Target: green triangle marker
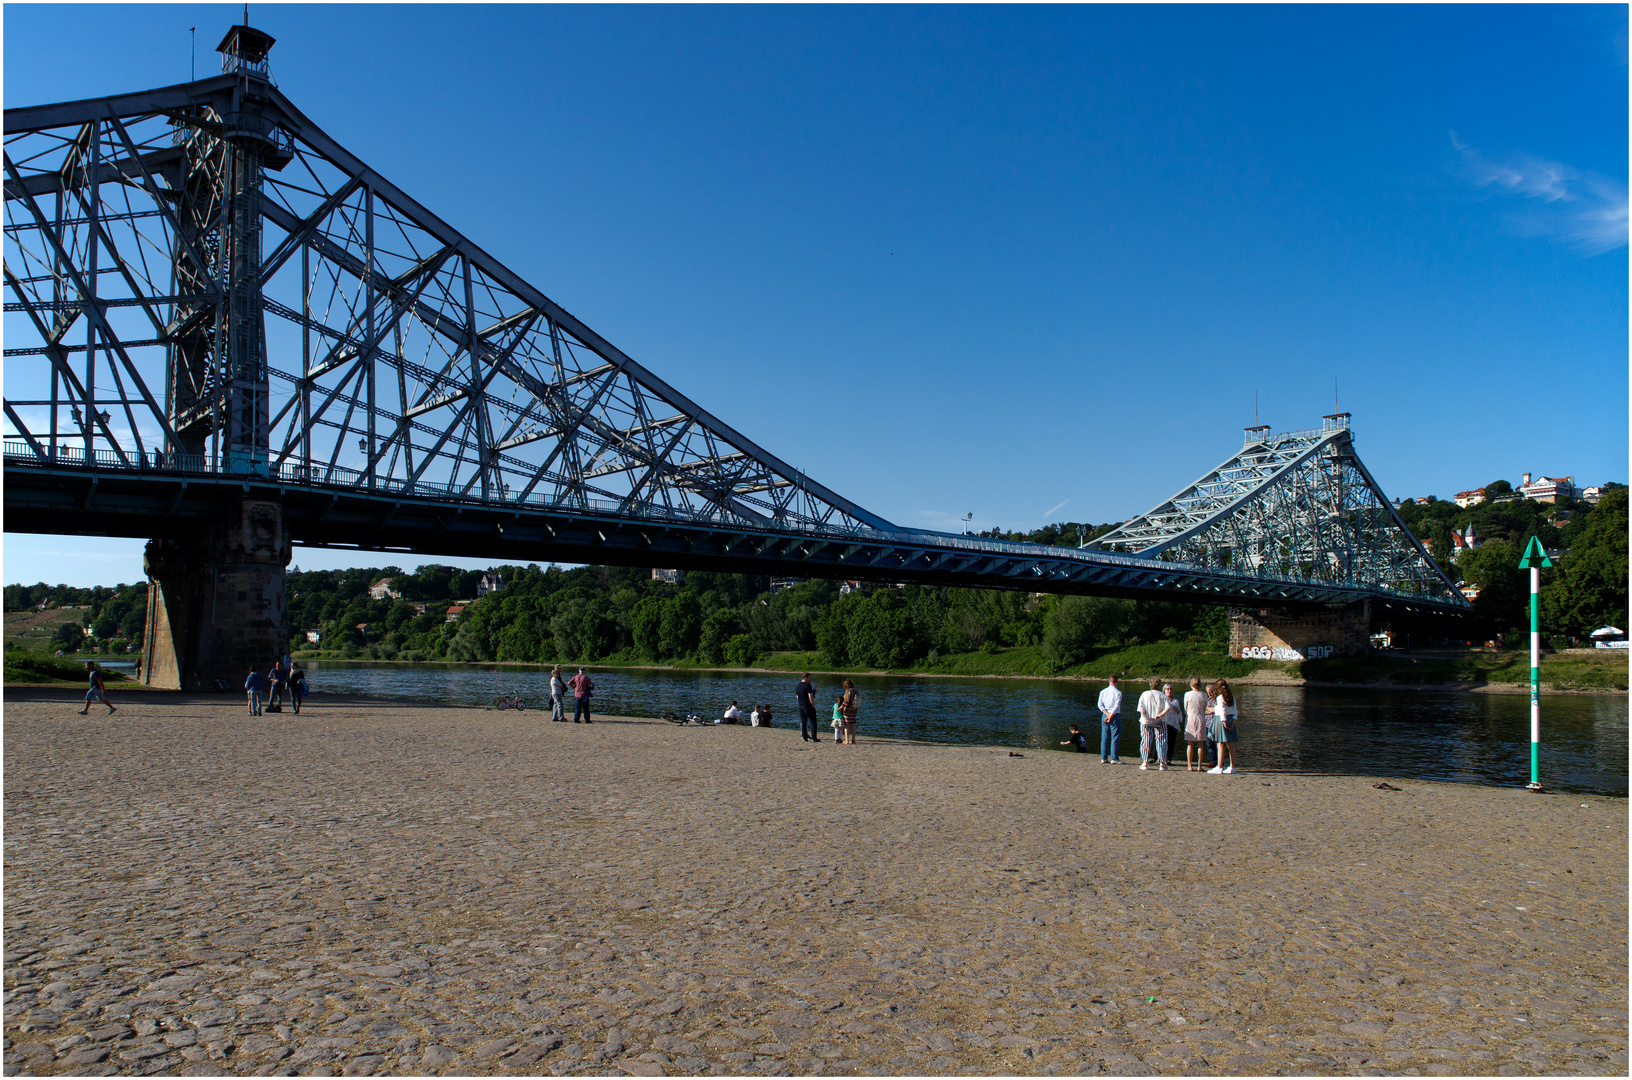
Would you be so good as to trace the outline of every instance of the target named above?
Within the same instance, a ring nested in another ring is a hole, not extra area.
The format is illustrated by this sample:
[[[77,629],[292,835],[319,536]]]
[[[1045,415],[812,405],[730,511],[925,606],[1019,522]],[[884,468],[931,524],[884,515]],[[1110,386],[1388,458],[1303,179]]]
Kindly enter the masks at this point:
[[[1552,568],[1553,565],[1540,543],[1538,537],[1532,536],[1522,558],[1518,565],[1519,569],[1529,569],[1533,566],[1538,566],[1544,568]],[[1539,564],[1532,561],[1539,558]]]

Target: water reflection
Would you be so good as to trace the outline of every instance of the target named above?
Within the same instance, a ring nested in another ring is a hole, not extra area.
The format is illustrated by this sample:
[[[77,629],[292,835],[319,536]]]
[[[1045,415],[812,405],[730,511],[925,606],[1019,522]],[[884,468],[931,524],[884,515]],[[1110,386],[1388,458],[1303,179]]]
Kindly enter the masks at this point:
[[[1244,769],[1352,773],[1519,786],[1529,779],[1529,701],[1523,694],[1473,694],[1249,686],[1237,688],[1241,703],[1240,763]],[[1097,753],[1098,732],[1094,701],[1102,683],[1046,680],[853,677],[862,696],[859,735],[1059,751],[1070,722],[1079,722]],[[1542,780],[1553,789],[1604,795],[1627,795],[1628,715],[1624,696],[1553,696],[1543,699]],[[755,702],[772,705],[778,726],[797,726],[793,708],[794,674],[645,671],[595,671],[597,712],[650,717],[667,710],[717,717],[734,698],[746,713]],[[547,670],[477,669],[458,665],[374,665],[313,662],[307,665],[315,692],[343,693],[473,705],[489,704],[502,691],[518,691],[530,707],[547,708]],[[1137,686],[1130,689],[1120,748],[1122,757],[1138,759],[1137,720],[1130,715]],[[823,730],[841,679],[817,674],[817,702]]]

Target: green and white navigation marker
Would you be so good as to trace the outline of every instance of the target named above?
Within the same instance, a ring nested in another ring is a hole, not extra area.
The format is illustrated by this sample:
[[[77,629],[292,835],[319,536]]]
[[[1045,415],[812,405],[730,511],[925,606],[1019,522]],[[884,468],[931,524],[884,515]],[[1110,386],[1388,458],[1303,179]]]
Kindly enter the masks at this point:
[[[1544,790],[1539,780],[1539,752],[1540,734],[1539,711],[1539,666],[1540,654],[1539,631],[1539,608],[1540,568],[1553,566],[1538,538],[1532,535],[1518,568],[1530,570],[1531,679],[1530,688],[1531,724],[1531,780],[1527,788],[1534,791]]]

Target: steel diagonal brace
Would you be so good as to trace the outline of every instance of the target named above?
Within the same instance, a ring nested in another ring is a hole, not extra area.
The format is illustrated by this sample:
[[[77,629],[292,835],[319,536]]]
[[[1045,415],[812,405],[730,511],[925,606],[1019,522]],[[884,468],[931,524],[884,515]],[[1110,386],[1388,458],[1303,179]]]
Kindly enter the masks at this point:
[[[1296,456],[1283,463],[1270,475],[1220,509],[1213,512],[1209,517],[1185,530],[1137,553],[1140,558],[1153,558],[1203,532],[1218,522],[1228,519],[1241,509],[1261,500],[1275,487],[1295,478],[1300,467],[1322,448],[1349,435],[1346,431],[1339,430],[1309,446]],[[1106,534],[1102,541],[1114,534]]]
[[[176,437],[163,411],[152,396],[102,311],[90,301],[91,291],[72,258],[62,245],[33,196],[25,192],[23,198],[42,233],[46,236],[58,258],[71,277],[73,286],[82,298],[81,310],[100,330],[139,390],[145,403],[172,446],[176,444]],[[5,273],[20,301],[27,304],[29,300],[18,279],[7,266]],[[8,154],[3,161],[5,170],[14,180],[21,181],[16,168]],[[126,460],[124,450],[104,425],[110,444],[122,460]],[[42,337],[49,338],[42,321],[31,308],[30,313]]]
[[[92,437],[90,426],[92,422],[99,427],[111,445],[118,449],[117,443],[109,427],[102,419],[89,393],[57,349],[53,347],[46,354],[52,365],[72,391],[76,394],[83,409],[80,422],[81,435],[89,443]],[[30,304],[19,280],[9,267],[5,267],[4,275],[14,292],[27,307],[27,311],[37,330],[44,336],[45,330],[43,322]],[[124,458],[123,451],[118,450],[122,460],[128,460]]]
[[[327,198],[316,211],[300,221],[293,230],[287,231],[285,237],[268,257],[262,262],[260,273],[263,281],[274,275],[282,266],[307,240],[320,224],[354,193],[364,186],[359,177],[349,177],[336,192]]]
[[[30,447],[43,462],[48,456],[43,447],[39,444],[8,401],[4,403],[4,412]]]
[[[489,278],[528,305],[543,312],[597,354],[632,375],[646,389],[741,450],[748,452],[780,475],[791,477],[797,472],[730,427],[621,352],[528,283],[464,237],[416,201],[372,171],[305,116],[274,86],[266,91],[276,108],[283,113],[283,126],[341,170],[364,179],[376,193],[419,228],[460,249]],[[830,490],[806,480],[805,489],[860,522],[878,529],[891,529],[893,525]]]

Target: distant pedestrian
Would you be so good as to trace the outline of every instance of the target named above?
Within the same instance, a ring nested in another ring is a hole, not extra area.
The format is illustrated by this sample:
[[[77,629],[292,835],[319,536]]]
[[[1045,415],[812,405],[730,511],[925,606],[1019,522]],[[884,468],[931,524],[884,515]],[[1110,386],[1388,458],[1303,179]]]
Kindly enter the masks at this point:
[[[833,705],[831,722],[834,734],[834,743],[839,744],[843,743],[844,726],[843,695],[836,697]]]
[[[307,694],[306,672],[297,664],[292,665],[288,679],[289,695],[292,703],[293,711],[297,716],[300,712],[302,698]]]
[[[1167,737],[1162,756],[1162,764],[1164,768],[1171,763],[1171,756],[1178,746],[1182,737],[1184,715],[1181,702],[1174,697],[1172,683],[1163,683],[1162,690],[1168,703],[1168,712],[1163,716],[1167,729]]]
[[[1238,737],[1236,701],[1226,680],[1220,679],[1217,685],[1218,691],[1215,697],[1213,716],[1209,732],[1211,738],[1217,745],[1218,763],[1208,773],[1234,773],[1236,757],[1235,746]],[[1231,763],[1227,766],[1223,766],[1227,755]]]
[[[1185,721],[1184,736],[1186,745],[1187,771],[1200,771],[1207,768],[1207,715],[1210,703],[1210,695],[1201,689],[1199,677],[1192,677],[1189,684],[1191,689],[1184,695],[1183,704]]]
[[[1087,739],[1080,731],[1078,724],[1072,723],[1069,727],[1070,734],[1067,740],[1062,741],[1060,745],[1071,746],[1076,752],[1085,753],[1089,750]]]
[[[95,662],[91,661],[86,663],[86,668],[88,683],[88,689],[85,699],[85,708],[79,711],[79,715],[87,715],[90,704],[94,702],[99,702],[107,706],[109,716],[117,710],[106,698],[104,677],[102,671]]]
[[[577,673],[569,682],[575,701],[573,723],[592,723],[590,711],[592,693],[595,686],[584,668],[580,667]]]
[[[1118,686],[1118,675],[1110,675],[1107,686],[1098,696],[1097,705],[1101,718],[1101,741],[1100,750],[1102,763],[1120,763],[1118,747],[1120,735],[1120,712],[1123,695]]]
[[[269,682],[266,677],[252,667],[246,679],[245,686],[247,694],[250,715],[259,716],[263,715],[263,701],[269,688]]]
[[[814,702],[814,687],[809,673],[804,673],[800,682],[796,684],[795,693],[802,741],[819,742],[817,734],[817,717]]]
[[[551,716],[552,722],[565,722],[564,702],[568,689],[561,676],[561,666],[557,665],[552,668],[550,676],[550,688]]]
[[[1165,759],[1167,755],[1167,731],[1165,720],[1168,709],[1168,698],[1159,688],[1159,679],[1152,676],[1149,680],[1149,688],[1140,696],[1137,707],[1140,720],[1140,734],[1141,770],[1147,770],[1152,759],[1152,745],[1154,741],[1156,751],[1155,758],[1159,771],[1165,771]]]
[[[287,689],[288,671],[284,666],[282,660],[278,659],[274,663],[268,673],[268,678],[270,685],[270,695],[268,701],[268,711],[277,712],[282,712],[282,702]]]
[[[844,720],[844,744],[852,744],[856,743],[856,730],[859,707],[859,695],[851,680],[845,679],[842,684],[844,692],[841,697]]]

